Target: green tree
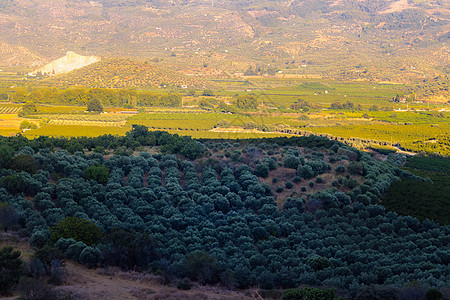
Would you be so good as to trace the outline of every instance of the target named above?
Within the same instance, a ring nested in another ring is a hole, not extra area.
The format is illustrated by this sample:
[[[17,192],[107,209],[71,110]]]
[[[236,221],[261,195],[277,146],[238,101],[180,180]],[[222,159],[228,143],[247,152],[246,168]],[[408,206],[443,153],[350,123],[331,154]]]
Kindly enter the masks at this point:
[[[213,283],[216,279],[218,270],[217,264],[217,260],[209,255],[208,253],[201,251],[196,251],[189,254],[186,259],[185,264],[189,276],[192,280],[196,280],[203,284],[209,283]]]
[[[13,247],[5,247],[0,250],[0,295],[6,295],[12,287],[18,283],[22,272],[22,266],[23,262],[20,258],[21,253],[18,251],[13,251]]]
[[[2,226],[5,232],[7,232],[8,228],[9,228],[17,224],[19,217],[17,213],[12,206],[7,203],[0,203],[0,223]]]
[[[20,110],[19,117],[25,116],[36,112],[37,112],[37,108],[35,103],[31,101],[30,101],[23,105],[22,110],[21,112]]]
[[[0,145],[0,168],[8,168],[10,165],[14,155],[14,149],[7,145]]]
[[[214,96],[214,91],[213,91],[210,89],[205,89],[202,94],[202,96]]]
[[[289,289],[283,292],[282,300],[302,300],[306,299],[311,300],[332,300],[336,299],[336,289],[327,289],[321,290],[321,289],[305,287],[301,289]]]
[[[236,106],[240,109],[255,109],[259,106],[258,105],[257,99],[255,95],[240,95],[237,97]]]
[[[58,241],[61,238],[72,238],[77,241],[80,241],[84,243],[89,246],[98,243],[102,239],[103,234],[99,227],[95,224],[87,220],[76,217],[67,217],[62,220],[55,226],[50,229],[51,233],[51,240],[54,242]]]
[[[85,169],[83,173],[84,177],[88,180],[94,180],[101,184],[106,184],[108,180],[109,176],[109,169],[104,165],[92,165]]]
[[[95,98],[91,100],[87,103],[87,109],[88,111],[99,112],[99,113],[103,112],[103,107],[99,100],[96,98]]]
[[[12,167],[14,170],[19,171],[17,172],[24,171],[30,173],[35,173],[37,168],[37,164],[35,159],[32,155],[28,154],[20,154],[18,155],[17,155],[13,158]]]

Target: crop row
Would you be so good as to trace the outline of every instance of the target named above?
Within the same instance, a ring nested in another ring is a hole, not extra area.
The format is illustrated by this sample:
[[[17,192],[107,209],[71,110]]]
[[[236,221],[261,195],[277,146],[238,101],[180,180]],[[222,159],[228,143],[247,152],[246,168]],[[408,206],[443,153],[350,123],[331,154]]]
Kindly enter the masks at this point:
[[[6,106],[2,106],[1,108],[0,106],[0,114],[14,114],[18,113],[21,109],[21,107]]]
[[[68,115],[68,114],[49,115],[43,114],[45,115],[36,115],[36,117],[42,118],[46,118],[51,120],[55,120],[80,121],[84,121],[107,122],[121,122],[126,120],[128,116],[122,115],[109,115],[103,114],[99,115],[79,114]]]

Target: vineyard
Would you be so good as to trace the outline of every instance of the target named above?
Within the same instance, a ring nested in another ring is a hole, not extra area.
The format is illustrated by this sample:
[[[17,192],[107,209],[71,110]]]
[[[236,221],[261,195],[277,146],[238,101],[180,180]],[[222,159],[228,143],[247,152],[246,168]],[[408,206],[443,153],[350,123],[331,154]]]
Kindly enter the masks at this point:
[[[450,155],[450,142],[449,138],[450,128],[450,124],[441,124],[437,125],[425,124],[397,125],[375,124],[365,125],[356,126],[346,125],[330,127],[306,127],[305,130],[315,133],[326,133],[336,137],[351,138],[358,138],[389,142],[393,144],[400,144],[401,147],[409,151],[419,152],[423,151],[429,153],[436,152],[445,155]]]
[[[69,137],[95,137],[107,134],[114,135],[124,135],[129,128],[125,127],[98,126],[73,125],[44,125],[37,129],[24,132],[24,136],[31,138],[37,138],[40,136]]]
[[[79,115],[81,114],[52,114],[48,115],[44,114],[35,115],[31,115],[28,117],[33,117],[46,118],[54,120],[58,120],[79,121],[104,122],[121,122],[126,120],[128,116],[119,114],[85,114]]]
[[[19,106],[13,105],[15,106],[9,105],[1,105],[0,108],[0,115],[3,114],[16,114],[22,110],[21,106]]]

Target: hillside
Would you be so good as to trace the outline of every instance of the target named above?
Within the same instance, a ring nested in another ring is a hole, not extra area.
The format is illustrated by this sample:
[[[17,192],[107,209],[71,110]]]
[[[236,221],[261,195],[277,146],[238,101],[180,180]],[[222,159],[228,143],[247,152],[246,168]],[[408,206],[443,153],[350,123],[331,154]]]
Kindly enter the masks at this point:
[[[245,1],[216,0],[180,1],[89,1],[9,0],[0,13],[0,30],[8,43],[24,45],[50,60],[58,57],[69,49],[84,55],[96,55],[104,57],[124,57],[146,59],[163,58],[165,62],[184,73],[220,77],[244,72],[250,67],[269,67],[281,70],[285,76],[316,76],[344,80],[363,80],[409,82],[416,82],[448,73],[446,66],[449,56],[448,49],[450,12],[448,3],[444,1],[367,0],[363,1],[338,0],[272,1],[265,0]]]
[[[37,66],[42,64],[45,60],[44,58],[33,52],[23,47],[18,46],[14,46],[0,41],[0,66],[4,67],[19,66]]]
[[[214,86],[214,84],[205,80],[194,77],[189,77],[178,72],[162,68],[152,63],[146,62],[139,62],[126,59],[111,59],[109,60],[101,61],[61,76],[57,76],[48,80],[51,85],[64,86],[81,86],[95,88],[123,88],[146,87],[154,88],[168,86],[174,86],[190,88],[202,88]]]
[[[32,74],[42,73],[43,74],[55,75],[67,73],[73,70],[81,68],[100,61],[101,60],[99,57],[91,56],[82,56],[75,53],[69,50],[66,55],[51,62],[33,71]]]

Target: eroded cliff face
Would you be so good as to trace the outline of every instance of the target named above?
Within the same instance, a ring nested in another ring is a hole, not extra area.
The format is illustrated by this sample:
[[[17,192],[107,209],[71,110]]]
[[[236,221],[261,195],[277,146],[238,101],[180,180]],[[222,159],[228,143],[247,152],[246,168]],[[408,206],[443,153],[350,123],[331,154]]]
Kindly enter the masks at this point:
[[[55,75],[67,73],[73,70],[81,68],[97,62],[101,60],[101,57],[91,56],[84,56],[76,54],[75,52],[69,51],[65,56],[55,60],[39,68],[32,72],[32,74],[36,74],[40,72],[44,74]]]

